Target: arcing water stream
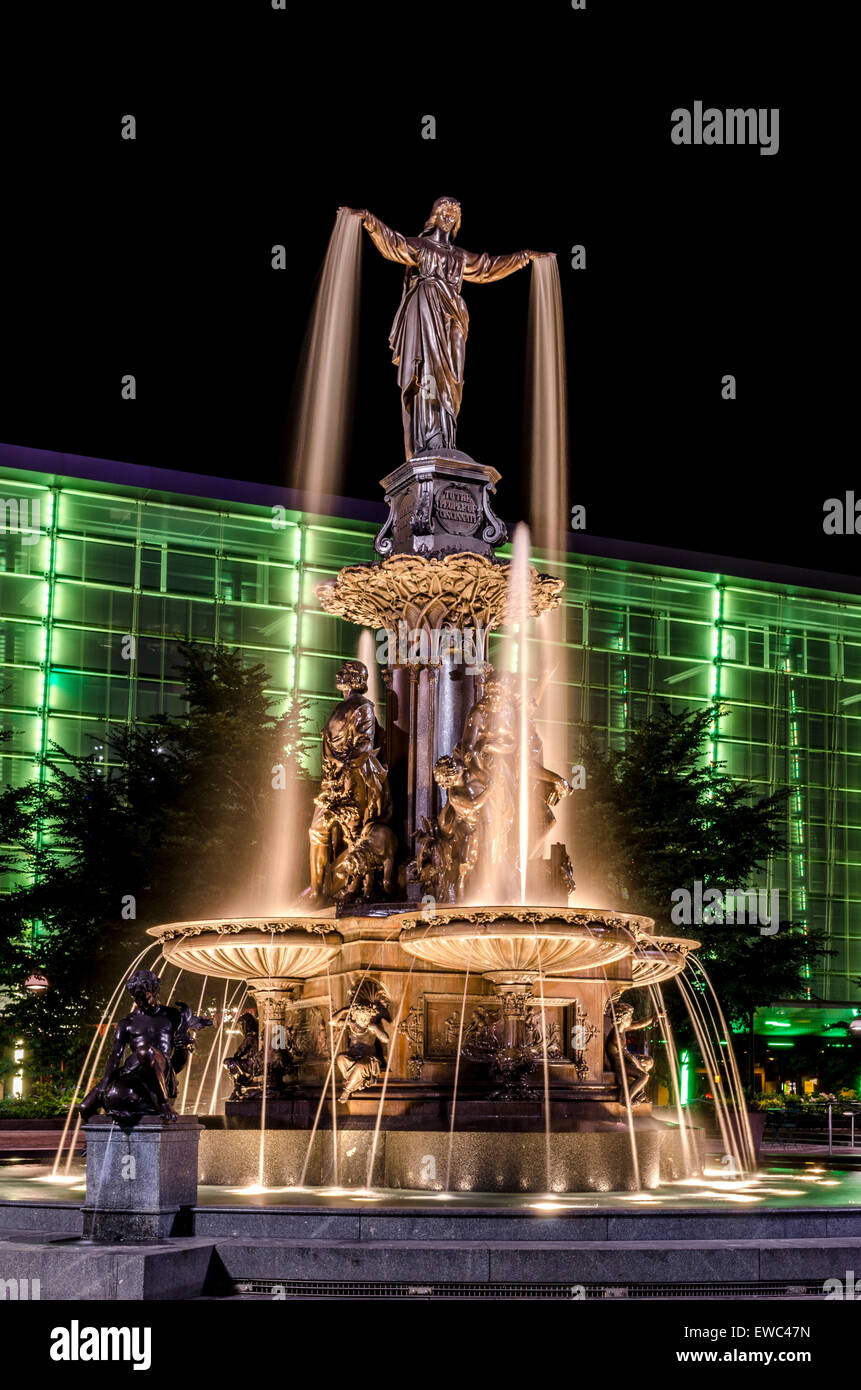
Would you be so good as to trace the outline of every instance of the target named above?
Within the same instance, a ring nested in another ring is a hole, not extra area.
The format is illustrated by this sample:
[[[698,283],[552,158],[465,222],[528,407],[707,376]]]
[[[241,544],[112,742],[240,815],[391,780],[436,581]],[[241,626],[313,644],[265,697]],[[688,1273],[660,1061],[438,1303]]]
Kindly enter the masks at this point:
[[[288,477],[290,485],[304,492],[308,512],[324,511],[323,499],[339,493],[343,480],[356,372],[360,286],[362,226],[360,220],[342,209],[338,214],[328,248],[303,353],[298,426],[294,431]]]

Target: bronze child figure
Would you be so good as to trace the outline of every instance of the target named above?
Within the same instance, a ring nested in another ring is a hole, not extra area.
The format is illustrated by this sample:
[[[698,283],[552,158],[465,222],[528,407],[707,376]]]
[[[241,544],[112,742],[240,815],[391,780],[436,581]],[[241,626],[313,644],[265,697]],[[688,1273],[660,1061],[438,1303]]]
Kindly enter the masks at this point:
[[[332,1014],[330,1021],[336,1047],[335,1064],[344,1082],[338,1101],[345,1104],[354,1093],[373,1085],[379,1076],[386,1057],[389,1037],[383,1026],[384,1021],[391,1022],[388,995],[383,986],[374,981],[367,980],[360,985],[350,1003]]]
[[[114,1042],[102,1079],[81,1102],[80,1113],[84,1123],[100,1110],[113,1119],[133,1123],[146,1115],[155,1115],[171,1121],[178,1119],[172,1103],[178,1092],[176,1077],[185,1065],[195,1045],[194,1032],[212,1025],[211,1020],[195,1017],[189,1006],[182,1003],[166,1007],[159,1002],[160,978],[151,971],[142,968],[132,974],[125,985],[135,1002],[136,1009],[117,1024]]]

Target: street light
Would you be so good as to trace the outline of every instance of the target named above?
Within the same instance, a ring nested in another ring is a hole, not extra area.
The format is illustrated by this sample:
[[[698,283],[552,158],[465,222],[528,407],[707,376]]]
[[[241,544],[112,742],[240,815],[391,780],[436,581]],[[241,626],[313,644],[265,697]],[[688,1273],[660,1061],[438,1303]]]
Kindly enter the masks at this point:
[[[34,970],[25,979],[23,987],[32,994],[37,994],[44,993],[50,986],[50,982],[46,976],[39,970]]]

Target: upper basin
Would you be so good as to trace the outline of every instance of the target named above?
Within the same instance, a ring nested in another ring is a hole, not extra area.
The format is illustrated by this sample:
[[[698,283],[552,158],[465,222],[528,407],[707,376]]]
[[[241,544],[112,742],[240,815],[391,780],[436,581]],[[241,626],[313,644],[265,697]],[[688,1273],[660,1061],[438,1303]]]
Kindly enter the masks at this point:
[[[637,936],[652,927],[652,919],[602,910],[556,907],[508,907],[438,908],[429,920],[417,912],[401,918],[403,926],[399,939],[404,950],[428,963],[447,969],[467,970],[480,974],[522,974],[527,976],[567,973],[606,965],[631,952]]]
[[[306,979],[320,973],[341,948],[344,939],[327,918],[303,917],[214,919],[163,924],[148,929],[148,933],[160,940],[166,960],[184,969],[224,979],[251,980],[274,979]]]

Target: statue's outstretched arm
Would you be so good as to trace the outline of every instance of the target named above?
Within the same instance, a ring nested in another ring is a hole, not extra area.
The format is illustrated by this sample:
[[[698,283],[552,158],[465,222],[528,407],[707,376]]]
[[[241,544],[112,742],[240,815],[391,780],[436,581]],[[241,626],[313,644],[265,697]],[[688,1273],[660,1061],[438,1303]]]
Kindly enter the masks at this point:
[[[538,761],[530,763],[530,774],[536,781],[554,784],[558,781],[564,780],[558,774],[547,768]]]
[[[473,283],[490,283],[501,279],[527,266],[537,253],[528,250],[524,250],[500,256],[491,256],[485,253],[466,253],[463,279]]]
[[[376,247],[386,259],[408,266],[417,265],[417,248],[404,236],[388,226],[366,210],[349,209],[353,214],[361,217],[364,227]]]

